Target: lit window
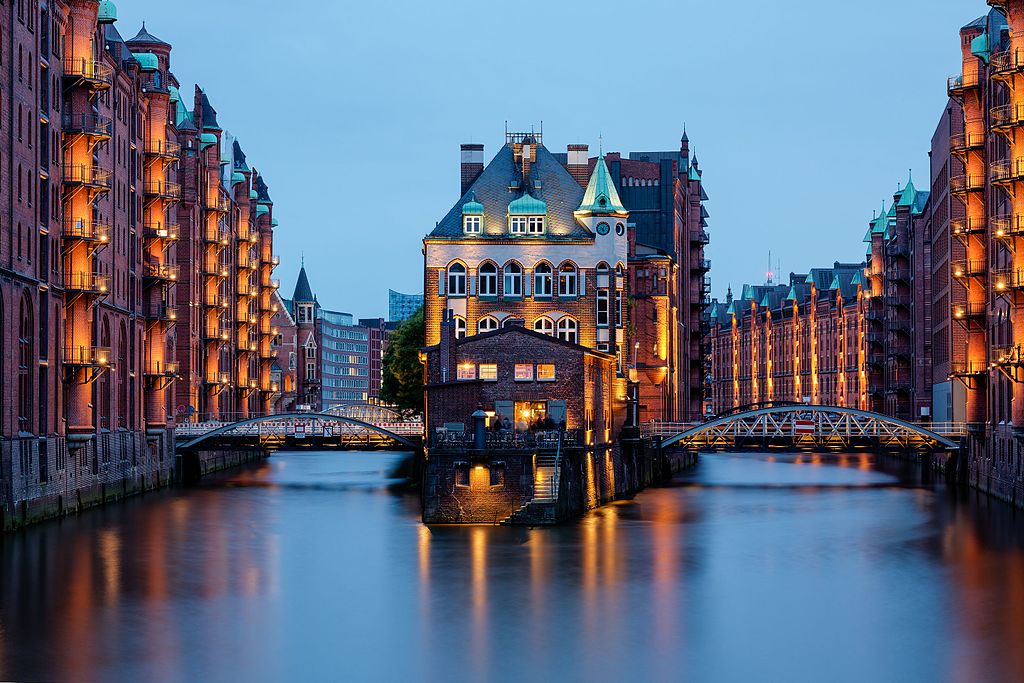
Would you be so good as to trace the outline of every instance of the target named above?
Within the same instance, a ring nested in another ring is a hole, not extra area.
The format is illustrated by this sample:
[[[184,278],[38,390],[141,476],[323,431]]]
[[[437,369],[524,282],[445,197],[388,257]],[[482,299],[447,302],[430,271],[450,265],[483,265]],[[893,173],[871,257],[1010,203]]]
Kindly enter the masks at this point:
[[[615,298],[616,300],[616,327],[622,327],[622,291],[617,289]]]
[[[537,381],[555,381],[555,364],[537,364]]]
[[[497,364],[481,364],[479,367],[479,379],[486,381],[497,381]]]
[[[467,329],[466,322],[465,318],[458,316],[454,316],[455,335],[456,339],[461,339],[466,337]]]
[[[465,296],[466,292],[466,270],[465,266],[459,263],[453,263],[448,270],[448,296]]]
[[[554,325],[551,319],[547,317],[541,317],[536,320],[534,324],[534,331],[550,336],[554,336]]]
[[[464,223],[464,232],[467,234],[480,234],[482,230],[482,216],[476,215],[468,215],[463,217]]]
[[[596,295],[596,325],[599,327],[608,327],[609,323],[609,292],[605,289],[599,289]]]
[[[557,328],[558,330],[558,338],[566,342],[577,343],[577,324],[574,319],[567,317],[563,317],[558,322]]]
[[[550,297],[552,294],[552,271],[551,266],[545,263],[540,263],[535,268],[535,286],[534,297]]]
[[[544,232],[545,220],[544,216],[532,216],[528,218],[528,232],[531,234],[541,234]]]
[[[515,381],[533,381],[533,364],[515,364],[515,375],[514,377]]]
[[[483,333],[497,330],[499,326],[497,319],[488,315],[487,317],[481,319],[478,323],[478,332]]]
[[[512,216],[509,220],[511,234],[526,234],[528,222],[526,216]]]
[[[485,297],[497,295],[497,266],[489,262],[482,265],[479,270],[479,296]]]
[[[574,265],[570,264],[565,264],[561,266],[559,274],[559,296],[566,297],[571,297],[576,296],[577,288],[577,271]]]
[[[472,380],[476,379],[476,365],[467,363],[465,364],[460,364],[457,369],[457,380]]]
[[[522,268],[517,262],[510,262],[504,266],[504,297],[518,297],[522,295]]]

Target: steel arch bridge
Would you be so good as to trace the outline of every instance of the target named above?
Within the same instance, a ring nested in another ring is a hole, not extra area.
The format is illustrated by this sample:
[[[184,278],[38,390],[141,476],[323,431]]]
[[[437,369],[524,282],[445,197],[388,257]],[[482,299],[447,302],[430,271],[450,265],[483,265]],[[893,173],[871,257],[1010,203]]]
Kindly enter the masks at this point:
[[[222,444],[255,445],[272,448],[300,441],[307,445],[358,448],[373,448],[396,445],[416,451],[421,447],[418,441],[422,436],[420,423],[409,423],[408,430],[397,422],[388,428],[355,418],[337,414],[300,412],[276,414],[246,419],[214,427],[196,435],[195,431],[182,430],[187,440],[177,446],[179,451],[191,451],[204,446],[214,447]],[[204,425],[194,425],[201,429]]]
[[[948,436],[962,433],[959,427],[951,428],[943,435],[912,423],[875,413],[845,407],[806,405],[785,405],[762,408],[726,415],[698,425],[655,423],[647,430],[649,435],[662,437],[661,446],[703,451],[734,451],[769,448],[782,448],[794,450],[839,452],[857,450],[919,451],[924,452],[958,450],[960,445]]]

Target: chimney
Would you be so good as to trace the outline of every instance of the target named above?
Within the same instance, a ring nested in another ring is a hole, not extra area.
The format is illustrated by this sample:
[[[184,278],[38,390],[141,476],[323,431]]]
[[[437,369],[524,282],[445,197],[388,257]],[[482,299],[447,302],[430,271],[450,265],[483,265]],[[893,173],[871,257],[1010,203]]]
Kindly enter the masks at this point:
[[[461,192],[460,196],[465,195],[471,186],[483,171],[484,165],[484,144],[478,144],[470,143],[461,145]]]
[[[567,169],[572,176],[581,186],[586,187],[589,180],[589,165],[588,154],[589,148],[587,144],[570,144],[567,148]]]
[[[443,314],[440,329],[440,334],[438,350],[438,358],[441,383],[455,381],[456,377],[455,350],[455,331],[454,314],[451,309],[446,309]]]

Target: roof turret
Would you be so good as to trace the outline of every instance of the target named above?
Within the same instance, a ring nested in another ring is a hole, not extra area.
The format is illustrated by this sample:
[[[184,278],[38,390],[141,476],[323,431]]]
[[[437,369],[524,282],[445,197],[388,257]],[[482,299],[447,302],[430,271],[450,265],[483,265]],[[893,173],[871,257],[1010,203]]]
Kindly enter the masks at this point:
[[[129,44],[134,45],[157,45],[170,47],[169,43],[163,41],[149,33],[146,28],[144,21],[137,35],[126,42]]]
[[[299,303],[312,303],[315,299],[309,283],[305,269],[303,264],[300,269],[293,295],[292,300]]]
[[[117,21],[117,10],[116,6],[112,0],[102,0],[99,5],[97,21],[100,23],[113,23]]]
[[[574,214],[578,217],[597,214],[602,215],[627,215],[626,211],[617,192],[615,185],[612,181],[603,154],[598,159],[589,181],[579,208]]]

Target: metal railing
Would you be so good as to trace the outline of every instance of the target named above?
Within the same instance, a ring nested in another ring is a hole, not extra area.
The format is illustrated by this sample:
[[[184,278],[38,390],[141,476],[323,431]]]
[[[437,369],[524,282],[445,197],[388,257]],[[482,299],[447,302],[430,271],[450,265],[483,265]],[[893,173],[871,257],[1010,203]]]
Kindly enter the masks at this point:
[[[157,280],[174,281],[178,280],[178,266],[175,264],[163,264],[145,263],[143,273],[144,277]]]
[[[993,162],[990,166],[990,170],[992,181],[996,183],[1011,182],[1024,178],[1024,157],[1015,157],[1017,158]]]
[[[151,197],[156,197],[166,199],[179,199],[181,195],[181,186],[177,183],[164,180],[158,180],[154,181],[149,181],[144,184],[144,195]]]
[[[111,361],[111,351],[109,347],[76,345],[64,347],[62,360],[65,365],[92,367],[96,366],[101,367],[109,365]]]
[[[961,74],[956,74],[949,77],[947,81],[947,92],[951,96],[964,90],[980,86],[980,71],[968,71]]]
[[[976,277],[984,274],[986,269],[986,264],[984,260],[957,260],[950,262],[950,267],[951,275],[955,278]]]
[[[113,68],[102,62],[91,58],[79,58],[69,57],[64,60],[63,71],[65,77],[84,79],[98,86],[111,86],[113,77]]]
[[[1018,103],[1011,103],[994,107],[990,110],[991,118],[991,125],[996,128],[1000,127],[1018,125],[1024,122],[1024,104]],[[982,146],[982,143],[976,146]],[[976,133],[975,135],[981,135]]]
[[[222,245],[228,245],[230,242],[230,231],[228,228],[220,226],[208,227],[204,232],[204,241],[208,243],[214,243]]]
[[[112,134],[112,118],[103,115],[91,113],[80,113],[76,114],[62,114],[61,121],[63,132],[68,133],[74,133],[102,138],[109,138]]]
[[[207,196],[204,200],[204,207],[209,210],[224,213],[229,212],[231,208],[231,200],[218,194],[216,197],[211,197]]]
[[[105,189],[109,189],[111,185],[112,174],[111,171],[97,167],[91,164],[72,164],[64,166],[63,177],[65,184],[78,185],[95,188]]]
[[[989,370],[989,365],[983,361],[956,361],[950,363],[951,372],[951,376],[972,376],[988,374]]]
[[[104,244],[109,242],[110,230],[110,224],[106,221],[99,221],[90,219],[70,218],[65,217],[64,222],[63,237],[66,239],[73,239],[99,242]]]
[[[983,175],[959,175],[950,177],[949,184],[949,188],[952,193],[962,193],[978,191],[983,191],[985,184],[985,179]]]
[[[151,156],[176,157],[180,154],[181,149],[181,145],[176,142],[164,139],[165,140],[146,140],[144,144],[144,153]]]
[[[563,431],[553,430],[527,431],[523,432],[507,430],[499,431],[487,431],[485,439],[485,448],[489,450],[558,450],[560,442],[566,446],[582,445],[582,436],[579,430],[572,429]],[[437,428],[432,435],[432,446],[441,449],[475,449],[475,438],[472,431],[450,431],[443,428]]]
[[[111,284],[111,280],[110,276],[83,272],[69,272],[65,271],[63,279],[63,285],[65,290],[71,292],[91,293],[105,295],[110,291]]]
[[[152,239],[162,239],[172,241],[178,240],[180,235],[179,232],[179,226],[176,224],[152,223],[144,223],[144,237]]]
[[[180,363],[171,361],[152,361],[146,364],[145,374],[151,376],[176,376],[180,368]]]
[[[999,52],[993,52],[990,57],[990,64],[993,74],[1001,74],[1012,71],[1024,69],[1024,50],[1018,48]]]
[[[150,320],[169,321],[176,321],[176,308],[166,303],[160,303],[158,304],[148,304],[143,307],[143,317]]]
[[[204,380],[205,384],[220,385],[226,385],[230,383],[231,379],[231,374],[228,372],[219,372],[217,373],[213,373],[207,374]]]

